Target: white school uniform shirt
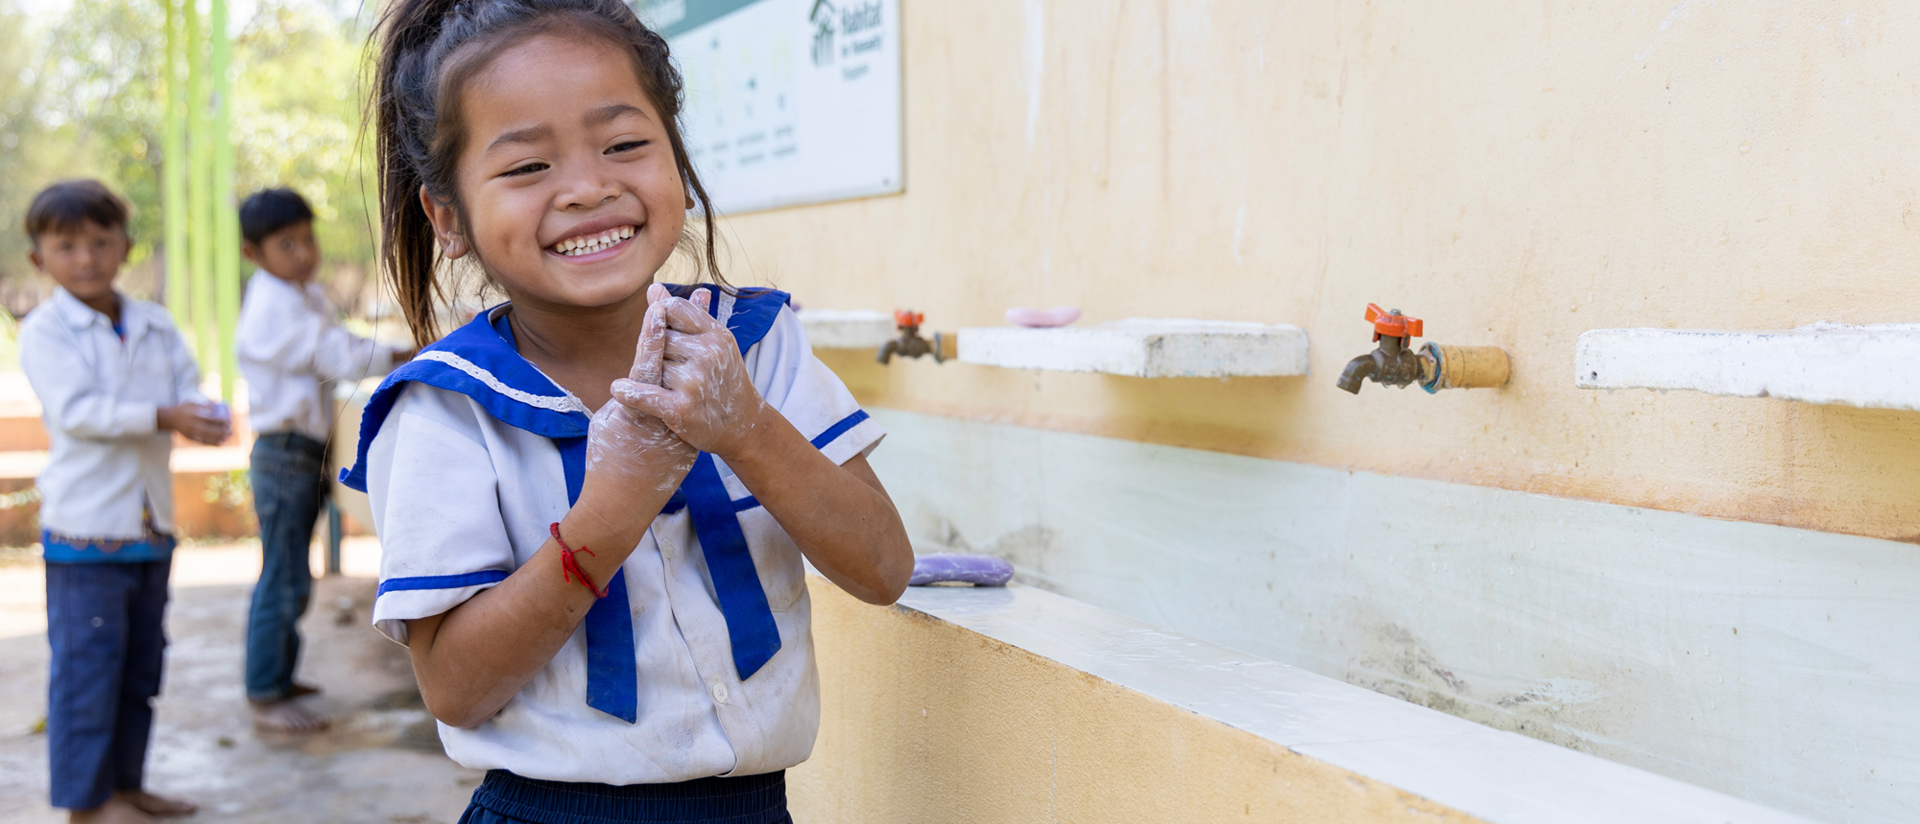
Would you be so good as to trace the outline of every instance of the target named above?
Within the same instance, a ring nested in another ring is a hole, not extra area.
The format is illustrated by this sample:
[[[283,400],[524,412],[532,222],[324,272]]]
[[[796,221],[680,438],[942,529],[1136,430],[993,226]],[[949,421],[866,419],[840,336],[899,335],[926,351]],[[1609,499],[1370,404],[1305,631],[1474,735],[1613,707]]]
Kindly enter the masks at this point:
[[[39,518],[44,529],[69,537],[129,541],[144,537],[143,510],[150,510],[155,530],[172,533],[174,522],[172,479],[169,464],[173,436],[157,429],[157,408],[208,399],[198,390],[199,373],[191,352],[162,306],[120,295],[124,342],[115,332],[110,319],[59,288],[27,316],[19,328],[20,364],[43,407],[42,417],[50,437],[50,460],[37,481],[43,494]]]
[[[504,769],[527,778],[620,785],[677,782],[708,776],[761,774],[796,766],[809,755],[819,723],[819,689],[810,631],[810,607],[801,552],[768,512],[750,501],[747,488],[720,462],[720,476],[739,510],[738,518],[782,643],[778,652],[744,682],[738,678],[725,624],[687,508],[658,517],[624,565],[638,676],[637,722],[631,724],[587,706],[584,628],[578,629],[553,660],[495,716],[471,729],[438,726],[448,756],[469,769]],[[508,425],[467,395],[416,382],[406,384],[365,451],[364,478],[383,549],[381,579],[372,619],[381,632],[405,644],[406,620],[442,614],[498,581],[533,557],[569,507],[561,456],[553,440]],[[834,374],[814,356],[800,324],[782,296],[769,332],[743,356],[748,373],[762,397],[837,464],[871,451],[885,435]],[[429,350],[415,362],[441,357],[487,385],[541,407],[586,412],[584,405],[551,382],[535,391],[505,385],[478,365]],[[733,299],[727,296],[715,313],[725,321]],[[499,318],[504,306],[482,315],[481,324]]]
[[[250,427],[257,433],[294,432],[324,443],[331,432],[334,412],[332,390],[334,381],[362,379],[392,371],[395,348],[347,332],[335,322],[334,309],[319,283],[294,284],[260,270],[250,277],[236,328],[236,352],[240,371],[248,386]]]

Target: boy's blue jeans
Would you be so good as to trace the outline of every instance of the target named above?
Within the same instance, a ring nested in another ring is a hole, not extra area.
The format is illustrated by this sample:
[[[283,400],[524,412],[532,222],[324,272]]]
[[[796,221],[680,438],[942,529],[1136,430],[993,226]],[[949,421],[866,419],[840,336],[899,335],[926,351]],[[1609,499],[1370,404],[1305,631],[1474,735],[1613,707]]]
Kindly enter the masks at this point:
[[[171,559],[129,563],[46,563],[48,635],[52,652],[47,723],[52,805],[72,809],[88,809],[103,804],[114,790],[140,790],[153,716],[151,699],[159,694],[166,642],[163,627]]]
[[[253,593],[247,633],[246,690],[249,699],[258,702],[278,701],[290,696],[301,644],[297,623],[309,604],[312,586],[310,551],[313,532],[327,492],[323,472],[325,446],[320,442],[295,433],[271,433],[258,436],[251,451],[250,470],[252,493],[262,542],[263,562],[261,577]]]

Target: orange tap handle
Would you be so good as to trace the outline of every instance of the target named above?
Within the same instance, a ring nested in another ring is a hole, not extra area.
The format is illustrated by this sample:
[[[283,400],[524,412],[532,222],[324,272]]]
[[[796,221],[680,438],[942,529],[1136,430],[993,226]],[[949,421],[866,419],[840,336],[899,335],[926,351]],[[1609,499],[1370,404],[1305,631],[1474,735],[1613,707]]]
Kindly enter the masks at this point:
[[[897,328],[919,327],[924,320],[924,313],[915,312],[911,310],[899,309],[894,312]]]
[[[1423,336],[1423,321],[1417,318],[1408,317],[1383,310],[1376,304],[1369,303],[1365,313],[1365,320],[1374,324],[1376,341],[1382,336],[1406,338]]]

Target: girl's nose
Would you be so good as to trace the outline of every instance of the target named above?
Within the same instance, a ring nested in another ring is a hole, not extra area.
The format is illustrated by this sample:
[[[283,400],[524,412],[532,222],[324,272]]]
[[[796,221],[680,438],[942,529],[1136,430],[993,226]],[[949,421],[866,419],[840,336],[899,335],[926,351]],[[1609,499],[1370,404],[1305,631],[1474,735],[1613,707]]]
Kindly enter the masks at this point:
[[[620,192],[618,185],[606,179],[581,180],[567,192],[564,199],[562,209],[588,209],[604,205],[618,199]]]

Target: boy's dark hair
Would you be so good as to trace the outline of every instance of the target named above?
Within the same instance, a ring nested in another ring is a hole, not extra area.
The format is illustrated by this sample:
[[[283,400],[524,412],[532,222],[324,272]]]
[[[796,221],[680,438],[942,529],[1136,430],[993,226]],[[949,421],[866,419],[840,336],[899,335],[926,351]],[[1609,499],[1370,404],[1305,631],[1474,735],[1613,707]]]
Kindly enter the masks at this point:
[[[433,198],[461,209],[454,169],[466,136],[459,106],[462,85],[505,48],[538,34],[558,32],[570,37],[600,38],[628,53],[642,87],[662,118],[678,172],[706,222],[700,244],[683,234],[682,246],[702,260],[705,274],[723,288],[730,290],[716,263],[714,209],[690,161],[679,125],[683,83],[662,37],[642,24],[625,0],[396,0],[382,17],[371,120],[375,125],[382,233],[381,258],[416,343],[423,347],[439,337],[434,310],[444,291],[434,276],[438,255],[435,236],[419,199],[422,188]]]
[[[87,221],[108,229],[118,228],[125,234],[129,220],[129,208],[126,202],[97,180],[80,179],[59,182],[47,187],[35,195],[26,213],[23,229],[37,249],[40,236],[47,233],[60,233],[78,230]]]
[[[239,224],[243,238],[249,243],[257,245],[276,232],[299,223],[312,223],[314,214],[306,200],[290,188],[277,188],[259,191],[248,197],[239,208]]]

